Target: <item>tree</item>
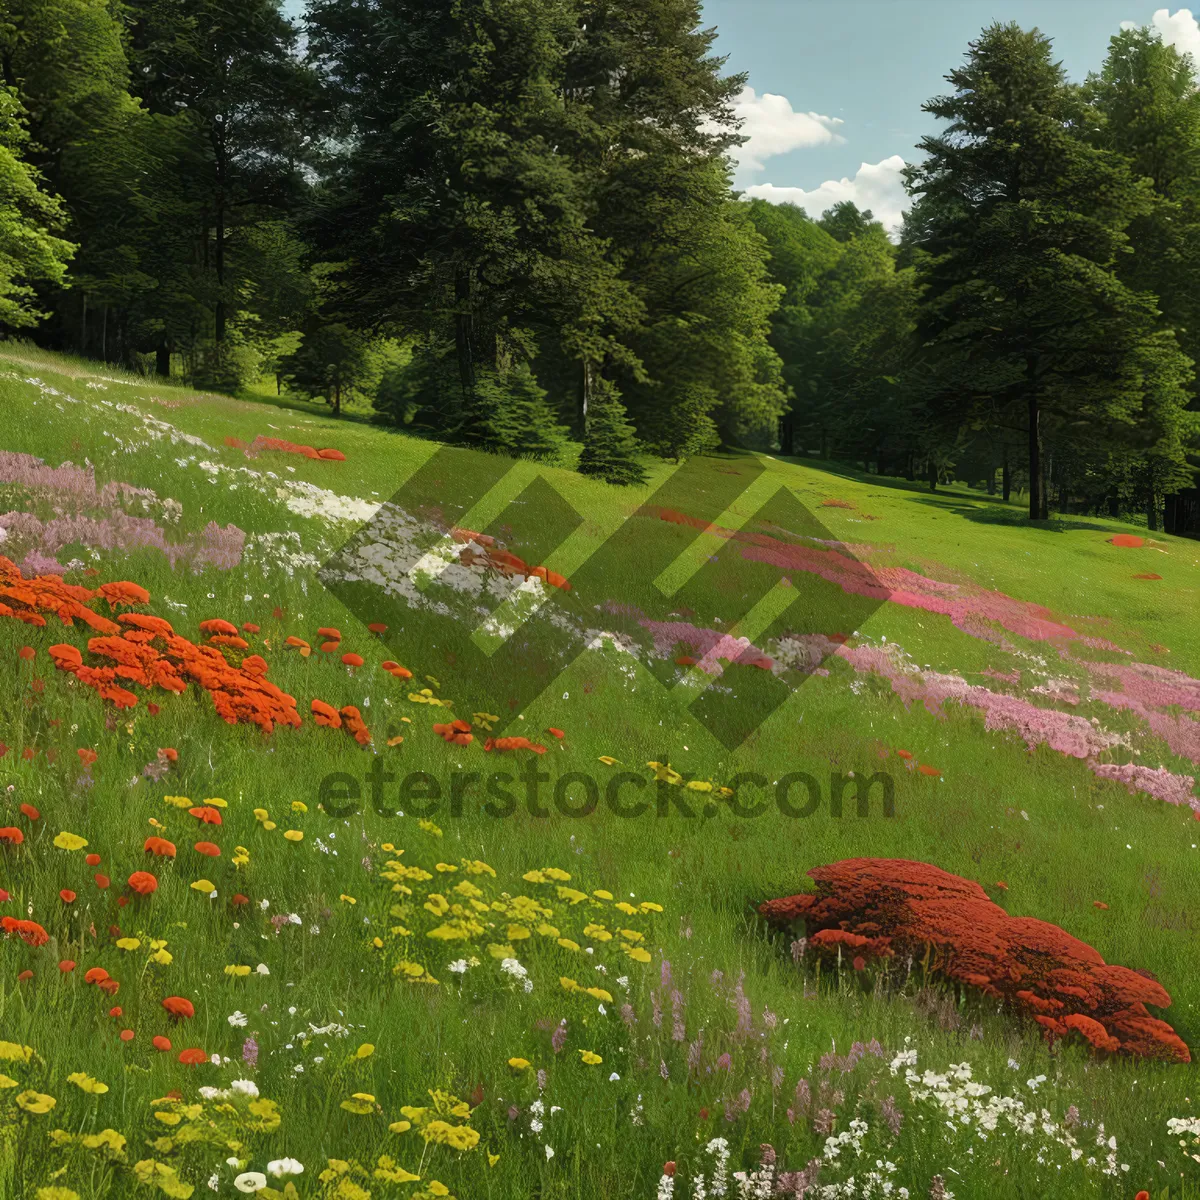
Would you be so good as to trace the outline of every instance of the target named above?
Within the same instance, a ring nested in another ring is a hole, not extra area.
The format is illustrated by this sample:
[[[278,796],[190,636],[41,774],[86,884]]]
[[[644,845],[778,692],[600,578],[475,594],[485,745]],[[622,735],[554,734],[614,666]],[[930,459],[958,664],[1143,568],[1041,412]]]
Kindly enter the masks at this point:
[[[822,213],[818,225],[839,242],[847,242],[854,238],[865,234],[878,224],[875,220],[871,210],[861,210],[851,201],[841,201]]]
[[[0,324],[15,328],[31,327],[46,315],[37,309],[34,284],[61,284],[75,246],[54,234],[65,222],[65,214],[59,199],[43,191],[38,173],[21,157],[29,142],[15,95],[0,87]]]
[[[1030,519],[1043,519],[1048,512],[1043,451],[1049,442],[1063,452],[1083,446],[1119,446],[1152,425],[1147,373],[1171,391],[1188,366],[1172,337],[1161,337],[1154,297],[1123,284],[1115,269],[1131,222],[1152,208],[1150,186],[1134,179],[1125,160],[1082,136],[1092,119],[1082,99],[1050,57],[1050,42],[1037,31],[997,23],[972,43],[965,63],[946,77],[956,91],[928,102],[924,110],[949,123],[944,132],[922,139],[923,164],[908,169],[906,181],[920,208],[913,240],[923,250],[917,274],[923,290],[916,328],[921,347],[916,374],[932,424],[946,430],[979,429],[991,423],[1024,428],[1028,449]]]
[[[370,368],[365,342],[361,335],[342,324],[317,319],[305,332],[300,345],[294,352],[281,360],[280,374],[290,387],[315,399],[323,399],[332,406],[334,417],[340,416],[342,401],[359,388]]]
[[[619,395],[611,382],[601,377],[594,382],[593,402],[589,410],[583,446],[578,466],[579,473],[621,486],[644,484],[646,478],[645,471],[637,457],[637,445],[633,427],[626,419]]]
[[[460,434],[464,441],[491,452],[543,462],[555,460],[565,447],[566,433],[527,363],[521,363],[505,374],[488,369],[477,378],[472,404]]]

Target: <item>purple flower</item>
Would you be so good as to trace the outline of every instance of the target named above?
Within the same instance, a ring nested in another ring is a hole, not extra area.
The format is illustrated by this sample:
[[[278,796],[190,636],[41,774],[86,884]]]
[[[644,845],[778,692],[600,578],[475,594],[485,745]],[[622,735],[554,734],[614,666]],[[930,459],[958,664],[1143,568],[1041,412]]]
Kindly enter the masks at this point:
[[[683,995],[676,989],[671,996],[673,1023],[672,1037],[675,1042],[682,1042],[686,1040],[686,1029],[683,1014]]]
[[[903,1114],[896,1106],[894,1097],[889,1095],[881,1106],[881,1114],[890,1131],[894,1136],[899,1134],[903,1120]]]
[[[254,1067],[257,1062],[259,1050],[257,1042],[252,1038],[246,1038],[243,1044],[242,1053],[243,1062],[250,1067]]]
[[[567,1021],[562,1019],[552,1035],[551,1042],[554,1053],[556,1054],[560,1052],[565,1044],[567,1035]]]
[[[727,1052],[720,1055],[717,1060],[715,1065],[717,1069],[731,1071],[732,1067],[732,1060],[730,1054]]]

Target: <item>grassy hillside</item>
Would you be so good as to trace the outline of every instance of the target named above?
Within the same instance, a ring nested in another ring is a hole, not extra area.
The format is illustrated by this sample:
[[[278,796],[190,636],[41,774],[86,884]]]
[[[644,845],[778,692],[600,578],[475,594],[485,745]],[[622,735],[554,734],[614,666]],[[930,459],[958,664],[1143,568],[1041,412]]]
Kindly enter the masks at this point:
[[[50,942],[0,941],[0,1104],[6,1113],[0,1195],[235,1194],[264,1186],[305,1196],[632,1197],[670,1195],[721,1193],[713,1171],[754,1171],[766,1142],[789,1173],[820,1159],[816,1195],[926,1195],[938,1174],[956,1196],[1177,1196],[1193,1163],[1166,1122],[1194,1116],[1195,1067],[1095,1055],[975,996],[942,990],[918,962],[884,971],[829,962],[767,932],[755,905],[806,889],[809,868],[856,856],[919,859],[981,883],[1007,912],[1056,923],[1113,962],[1154,973],[1173,998],[1161,1015],[1194,1051],[1200,1039],[1196,920],[1199,880],[1200,544],[1088,517],[1028,528],[1017,509],[964,489],[937,492],[806,462],[738,454],[655,468],[645,489],[614,490],[565,470],[491,459],[288,405],[205,395],[0,346],[0,555],[85,588],[125,579],[147,589],[149,602],[99,614],[150,613],[201,645],[200,621],[224,618],[247,644],[222,649],[231,663],[260,654],[270,681],[296,700],[300,727],[225,723],[197,682],[181,693],[130,685],[138,704],[120,709],[53,664],[48,647],[67,642],[87,655],[88,629],[0,618],[0,824],[23,835],[0,846],[0,914],[37,921]],[[484,543],[447,537],[452,525],[498,538],[510,553],[569,579],[569,591],[498,571]],[[852,781],[835,816],[831,778],[888,776],[895,812],[858,814]],[[804,819],[780,812],[774,782],[802,771],[821,786],[820,804]],[[312,720],[311,700],[358,709],[371,744]],[[251,446],[257,436],[341,451],[344,462]],[[648,802],[641,816],[616,814],[609,789],[624,771],[627,803]],[[459,719],[471,725],[471,744],[445,742],[431,727]],[[488,736],[524,736],[546,751],[483,749]],[[158,890],[143,896],[125,883],[136,869],[154,873]],[[143,851],[148,836],[174,843],[174,858]],[[163,1011],[169,995],[191,1001],[191,1018]],[[528,802],[527,771],[541,772],[539,807]],[[368,771],[392,773],[373,805]],[[361,811],[337,817],[355,783]],[[84,982],[97,966],[120,986]]]

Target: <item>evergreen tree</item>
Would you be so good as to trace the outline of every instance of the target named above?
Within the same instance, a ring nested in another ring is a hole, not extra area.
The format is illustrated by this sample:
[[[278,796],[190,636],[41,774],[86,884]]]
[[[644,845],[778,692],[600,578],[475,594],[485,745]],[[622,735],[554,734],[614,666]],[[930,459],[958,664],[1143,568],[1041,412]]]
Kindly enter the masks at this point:
[[[1114,447],[1142,434],[1152,422],[1145,381],[1148,372],[1170,390],[1188,367],[1173,338],[1159,336],[1154,297],[1126,286],[1114,267],[1127,245],[1126,228],[1153,206],[1149,186],[1134,179],[1123,158],[1083,139],[1089,115],[1076,89],[1069,88],[1044,36],[1009,25],[992,25],[971,45],[967,61],[947,77],[956,92],[930,101],[924,109],[949,123],[944,133],[922,139],[925,162],[907,171],[908,188],[921,199],[919,280],[924,288],[917,325],[922,351],[917,375],[932,424],[948,431],[976,428],[993,421],[1024,428],[1027,444],[1031,520],[1047,516],[1044,447],[1051,442],[1064,451],[1085,436]]]
[[[556,459],[565,447],[566,435],[547,399],[547,394],[540,386],[525,362],[502,374],[490,369],[480,373],[477,379],[472,403],[459,435],[463,441],[494,453],[546,462]]]
[[[0,326],[19,328],[33,326],[45,315],[37,309],[34,284],[61,284],[74,246],[54,233],[63,225],[65,215],[58,199],[44,191],[38,174],[23,157],[29,140],[15,95],[0,87]]]
[[[613,383],[599,376],[593,383],[592,403],[589,408],[583,446],[578,465],[579,472],[618,486],[639,485],[646,481],[646,474],[637,456],[637,443],[633,427],[626,419],[619,395]]]
[[[356,393],[370,369],[363,337],[343,324],[316,318],[305,332],[298,348],[280,362],[280,373],[291,389],[301,392],[314,399],[323,399],[332,407],[334,417],[340,416],[342,401]]]

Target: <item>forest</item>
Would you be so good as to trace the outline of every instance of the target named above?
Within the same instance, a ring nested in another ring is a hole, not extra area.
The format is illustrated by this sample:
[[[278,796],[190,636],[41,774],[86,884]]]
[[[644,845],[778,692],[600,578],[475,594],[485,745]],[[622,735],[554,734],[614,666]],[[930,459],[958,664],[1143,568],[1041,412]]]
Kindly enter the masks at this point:
[[[0,25],[0,335],[233,394],[271,378],[274,387],[426,436],[543,462],[567,455],[580,472],[614,484],[641,483],[649,456],[675,462],[725,445],[825,459],[938,485],[958,480],[1027,501],[1030,520],[1067,512],[1135,517],[1158,529],[1166,495],[1193,486],[1200,457],[1200,101],[1194,63],[1146,29],[1123,29],[1084,82],[1069,81],[1045,35],[1007,23],[985,28],[925,107],[941,124],[908,155],[909,210],[897,231],[846,202],[814,219],[798,207],[746,199],[733,189],[730,152],[742,141],[731,102],[747,82],[717,55],[698,0],[310,0],[299,22],[268,0],[2,0]]]

